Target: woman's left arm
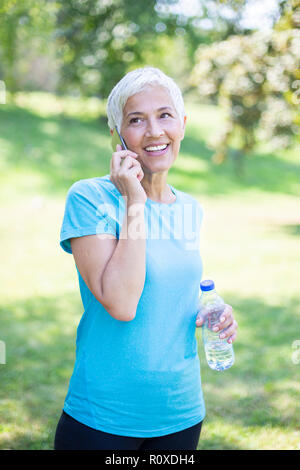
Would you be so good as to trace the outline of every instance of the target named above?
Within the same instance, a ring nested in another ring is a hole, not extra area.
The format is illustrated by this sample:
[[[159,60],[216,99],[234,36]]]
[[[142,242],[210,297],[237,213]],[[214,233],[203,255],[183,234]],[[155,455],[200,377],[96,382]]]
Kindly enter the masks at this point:
[[[229,305],[225,303],[225,309],[221,315],[219,323],[214,326],[213,331],[216,332],[220,332],[219,339],[227,338],[227,342],[230,343],[234,342],[236,338],[238,325],[236,320],[234,319],[233,312],[233,308]],[[204,324],[204,319],[203,315],[199,312],[196,319],[196,327],[200,327]]]

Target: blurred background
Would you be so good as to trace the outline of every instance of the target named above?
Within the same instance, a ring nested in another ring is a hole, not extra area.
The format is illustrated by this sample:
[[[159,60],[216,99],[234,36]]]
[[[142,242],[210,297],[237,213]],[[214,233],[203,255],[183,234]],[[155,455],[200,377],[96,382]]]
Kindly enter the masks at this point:
[[[179,157],[170,172],[169,183],[197,198],[204,210],[201,244],[205,278],[214,278],[218,291],[233,308],[239,324],[239,334],[234,346],[237,363],[227,371],[217,373],[206,366],[200,334],[197,330],[207,414],[198,449],[300,449],[300,443],[300,302],[299,270],[300,266],[300,159],[299,151],[300,53],[300,0],[150,0],[146,2],[124,0],[0,0],[0,225],[1,257],[0,276],[0,449],[50,449],[74,364],[76,330],[82,311],[73,258],[59,248],[59,234],[67,191],[75,180],[108,174],[111,155],[109,131],[105,113],[106,99],[111,89],[126,72],[142,65],[156,65],[178,82],[184,94],[188,119],[186,134]]]

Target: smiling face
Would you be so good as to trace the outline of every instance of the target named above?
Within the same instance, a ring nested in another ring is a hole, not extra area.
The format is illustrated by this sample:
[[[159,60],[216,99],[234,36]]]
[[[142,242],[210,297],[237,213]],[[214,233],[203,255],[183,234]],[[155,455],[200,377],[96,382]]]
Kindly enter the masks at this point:
[[[121,129],[121,133],[129,149],[137,153],[139,161],[145,174],[164,172],[168,171],[178,155],[181,141],[184,136],[185,123],[186,117],[184,117],[184,123],[182,124],[169,93],[165,88],[158,86],[151,86],[142,91],[131,96],[127,101],[123,111],[123,120]]]

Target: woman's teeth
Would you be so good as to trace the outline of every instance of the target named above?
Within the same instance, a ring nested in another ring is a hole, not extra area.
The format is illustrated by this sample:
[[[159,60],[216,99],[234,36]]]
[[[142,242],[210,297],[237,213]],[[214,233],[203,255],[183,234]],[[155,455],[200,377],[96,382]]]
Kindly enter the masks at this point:
[[[164,150],[167,146],[167,144],[163,144],[165,145],[152,146],[146,147],[145,150],[148,151],[155,151]]]

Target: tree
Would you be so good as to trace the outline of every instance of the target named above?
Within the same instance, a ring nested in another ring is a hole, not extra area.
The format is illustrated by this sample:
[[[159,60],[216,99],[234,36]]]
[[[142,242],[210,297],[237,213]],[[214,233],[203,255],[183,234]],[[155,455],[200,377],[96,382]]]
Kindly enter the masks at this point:
[[[112,0],[108,1],[82,0],[71,0],[67,2],[60,0],[58,4],[56,38],[62,63],[62,73],[61,88],[65,90],[76,89],[88,94],[99,94],[106,97],[116,81],[131,67],[137,63],[142,64],[144,50],[155,49],[155,40],[159,35],[174,34],[176,23],[173,17],[163,18],[163,20],[158,16],[157,9],[158,1],[152,0],[141,2],[134,0]]]
[[[1,0],[0,11],[0,75],[5,81],[8,89],[12,92],[29,85],[31,76],[23,80],[24,72],[30,68],[30,63],[38,59],[40,63],[48,57],[60,77],[58,91],[76,94],[95,95],[105,98],[112,87],[128,70],[147,64],[158,66],[174,77],[185,91],[187,87],[187,78],[193,63],[195,49],[201,44],[206,44],[225,39],[231,34],[244,33],[239,26],[238,19],[247,0],[199,0],[194,11],[182,9],[181,0],[150,0],[146,2],[133,0]],[[224,4],[233,11],[234,15],[224,15]],[[56,57],[52,50],[56,47]]]
[[[194,50],[202,43],[210,43],[214,40],[224,39],[230,34],[242,30],[238,26],[237,18],[231,19],[222,16],[222,12],[215,9],[214,2],[198,1],[198,10],[193,14],[186,15],[180,8],[179,0],[150,0],[146,2],[134,0],[68,0],[57,0],[57,15],[56,38],[62,67],[61,90],[70,90],[88,94],[96,94],[106,97],[114,84],[130,69],[147,64],[151,57],[151,63],[167,70],[172,60],[179,70],[176,74],[176,67],[171,67],[175,72],[174,78],[182,78],[181,83],[185,89],[189,71],[193,64]],[[212,27],[208,30],[202,26],[201,20],[206,20],[210,17]],[[245,4],[245,0],[239,0],[240,10]]]
[[[41,45],[42,43],[41,38],[50,31],[53,24],[53,15],[54,5],[51,1],[43,0],[2,0],[0,6],[0,73],[6,83],[6,87],[12,95],[18,88],[18,71],[16,67],[20,53],[20,46],[24,44],[29,45],[33,37],[38,37]]]
[[[298,108],[299,100],[296,88],[300,81],[299,67],[300,31],[293,28],[284,29],[280,28],[267,32],[257,32],[244,36],[237,35],[207,47],[200,47],[196,54],[196,63],[191,75],[191,84],[197,88],[200,95],[214,99],[225,109],[227,117],[226,126],[215,140],[215,153],[212,159],[217,163],[221,163],[225,160],[230,144],[235,140],[238,150],[236,154],[237,160],[241,162],[241,156],[251,150],[259,139],[267,140],[275,148],[281,147],[285,148],[292,144],[298,132],[297,124],[299,119]],[[293,10],[295,14],[298,8],[294,1]],[[284,18],[287,11],[284,7],[282,13]],[[282,16],[278,23],[282,25]]]

